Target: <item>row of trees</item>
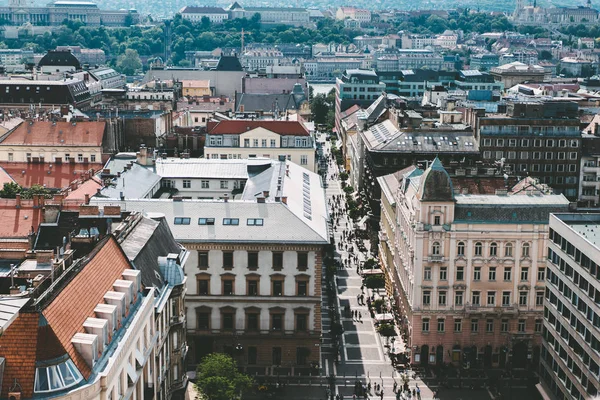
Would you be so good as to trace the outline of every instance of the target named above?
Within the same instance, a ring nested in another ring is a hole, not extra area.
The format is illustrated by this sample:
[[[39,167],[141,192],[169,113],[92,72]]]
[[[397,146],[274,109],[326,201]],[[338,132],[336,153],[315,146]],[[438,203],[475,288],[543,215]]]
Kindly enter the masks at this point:
[[[221,24],[212,24],[207,17],[196,23],[186,20],[179,15],[168,21],[150,26],[132,26],[123,28],[89,27],[78,21],[65,21],[63,25],[54,31],[31,37],[21,37],[0,42],[0,47],[32,49],[36,52],[43,52],[59,45],[80,46],[86,48],[99,48],[105,51],[109,60],[109,64],[127,73],[133,68],[139,68],[138,61],[152,57],[163,56],[167,53],[165,47],[168,42],[170,58],[167,62],[174,65],[189,66],[189,61],[185,58],[186,51],[209,50],[225,47],[241,48],[241,30],[245,33],[244,43],[265,43],[269,44],[296,43],[307,45],[318,43],[350,44],[353,38],[364,33],[363,32],[345,27],[343,21],[324,19],[318,22],[315,29],[282,25],[266,28],[261,24],[260,15],[256,13],[252,18],[228,20]],[[395,33],[399,31],[438,34],[447,29],[481,33],[488,31],[504,31],[515,29],[504,15],[492,15],[488,13],[472,13],[467,8],[462,12],[450,12],[448,19],[433,15],[429,15],[401,18],[391,22],[387,33]],[[560,29],[563,34],[575,37],[600,37],[600,26],[574,25]],[[540,36],[549,36],[545,27],[520,27],[519,31]],[[136,53],[126,54],[130,49]]]

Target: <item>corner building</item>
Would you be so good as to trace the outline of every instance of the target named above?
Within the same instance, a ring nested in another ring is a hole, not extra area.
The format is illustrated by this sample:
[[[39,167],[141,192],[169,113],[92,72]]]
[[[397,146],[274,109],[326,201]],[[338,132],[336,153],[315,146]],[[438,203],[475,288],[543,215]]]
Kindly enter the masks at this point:
[[[386,276],[387,291],[402,319],[401,329],[405,334],[412,364],[419,365],[453,363],[468,363],[473,367],[505,367],[509,361],[514,368],[524,368],[539,359],[541,339],[545,268],[545,251],[550,213],[568,210],[569,201],[562,195],[547,194],[549,189],[528,178],[507,189],[508,181],[482,178],[451,178],[437,157],[426,171],[413,167],[377,179],[382,187],[382,204],[380,242],[380,256]]]
[[[600,222],[600,214],[555,214],[550,217],[550,227],[547,254],[547,279],[545,292],[543,338],[540,369],[541,382],[537,389],[551,399],[589,399],[597,395],[600,388]]]
[[[197,364],[206,355],[213,352],[229,353],[250,375],[282,375],[315,372],[320,360],[321,314],[321,279],[323,251],[329,243],[328,217],[324,190],[319,176],[290,161],[280,162],[265,160],[265,165],[249,176],[240,198],[230,199],[226,196],[221,200],[165,200],[149,199],[125,200],[94,198],[93,203],[106,206],[112,204],[131,210],[164,214],[176,240],[191,252],[186,264],[186,299],[187,342],[190,347],[187,360],[190,366]]]

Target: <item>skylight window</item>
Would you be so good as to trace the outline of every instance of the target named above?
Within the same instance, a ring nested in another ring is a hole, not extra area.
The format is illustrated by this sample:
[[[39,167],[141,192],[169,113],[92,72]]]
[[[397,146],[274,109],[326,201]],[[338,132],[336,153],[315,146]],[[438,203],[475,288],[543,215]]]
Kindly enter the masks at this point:
[[[223,225],[239,225],[239,219],[237,218],[224,218],[223,221]]]
[[[248,219],[247,220],[247,225],[250,226],[263,226],[264,220],[263,218],[250,218]]]
[[[58,364],[41,367],[36,367],[34,390],[35,393],[44,393],[62,390],[77,385],[83,378],[71,359],[67,357],[64,361],[58,363]]]
[[[190,225],[191,219],[192,218],[186,217],[175,217],[174,220],[174,224],[177,225]]]
[[[214,225],[215,221],[215,219],[213,218],[199,218],[198,221],[198,225]]]

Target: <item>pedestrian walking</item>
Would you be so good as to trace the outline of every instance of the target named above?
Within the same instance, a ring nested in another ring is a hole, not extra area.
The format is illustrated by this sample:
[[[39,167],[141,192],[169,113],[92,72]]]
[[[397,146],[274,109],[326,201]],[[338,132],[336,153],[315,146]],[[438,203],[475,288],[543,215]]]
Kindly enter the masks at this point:
[[[381,389],[380,395],[380,399],[383,400],[384,395],[384,391],[382,390]]]
[[[393,392],[396,393],[397,389],[397,382],[394,382],[393,387]]]
[[[361,323],[362,323],[362,315],[360,311],[358,313],[358,318]]]

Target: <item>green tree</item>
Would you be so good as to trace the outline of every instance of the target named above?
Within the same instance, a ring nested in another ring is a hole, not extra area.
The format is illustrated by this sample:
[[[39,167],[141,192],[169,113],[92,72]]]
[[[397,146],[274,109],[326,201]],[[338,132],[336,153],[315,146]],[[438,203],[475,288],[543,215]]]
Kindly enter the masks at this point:
[[[126,75],[131,75],[135,74],[137,70],[141,69],[142,65],[141,60],[137,51],[132,49],[126,49],[125,54],[120,55],[117,62],[117,69],[122,73]]]
[[[32,199],[34,195],[42,195],[46,198],[50,198],[52,197],[51,192],[50,190],[43,186],[38,184],[34,184],[28,189],[26,189],[22,190],[22,197],[25,199]]]
[[[21,193],[23,189],[22,188],[21,186],[14,182],[9,182],[4,184],[2,189],[0,191],[0,197],[3,198],[15,198],[17,193]]]
[[[313,97],[312,101],[310,103],[311,112],[313,116],[313,119],[316,124],[325,124],[327,121],[327,114],[330,108],[331,107],[327,104],[325,95],[321,94],[317,94],[317,95]]]
[[[368,277],[367,277],[365,281],[365,284],[367,288],[374,289],[383,288],[385,285],[385,278],[381,275],[372,275]]]
[[[238,371],[236,362],[229,355],[217,353],[212,353],[204,358],[197,368],[197,376],[196,383],[209,400],[230,400],[236,398],[252,386],[252,379],[248,376]]]
[[[539,59],[542,60],[551,60],[553,57],[551,52],[547,50],[543,50],[540,52]]]

